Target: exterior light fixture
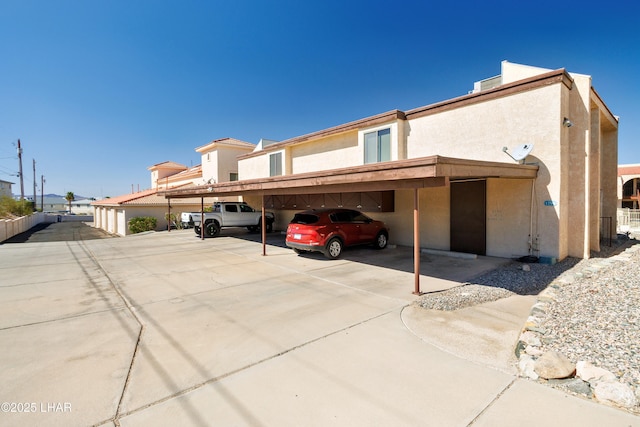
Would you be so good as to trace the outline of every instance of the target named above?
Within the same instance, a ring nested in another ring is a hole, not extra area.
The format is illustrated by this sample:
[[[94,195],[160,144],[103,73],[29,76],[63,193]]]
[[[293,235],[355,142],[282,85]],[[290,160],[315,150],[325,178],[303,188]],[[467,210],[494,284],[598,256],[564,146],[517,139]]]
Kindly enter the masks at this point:
[[[568,128],[574,125],[573,124],[567,117],[564,117],[562,125]]]

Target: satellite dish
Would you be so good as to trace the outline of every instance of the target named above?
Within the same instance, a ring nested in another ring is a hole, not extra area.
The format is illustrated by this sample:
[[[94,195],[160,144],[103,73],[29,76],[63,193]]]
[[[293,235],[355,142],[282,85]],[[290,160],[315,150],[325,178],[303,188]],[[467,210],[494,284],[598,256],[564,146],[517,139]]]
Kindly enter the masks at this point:
[[[508,155],[514,160],[520,163],[524,163],[525,158],[529,155],[533,148],[534,144],[532,142],[527,144],[522,144],[518,146],[514,149],[513,154],[510,154],[507,147],[503,147],[503,151]]]

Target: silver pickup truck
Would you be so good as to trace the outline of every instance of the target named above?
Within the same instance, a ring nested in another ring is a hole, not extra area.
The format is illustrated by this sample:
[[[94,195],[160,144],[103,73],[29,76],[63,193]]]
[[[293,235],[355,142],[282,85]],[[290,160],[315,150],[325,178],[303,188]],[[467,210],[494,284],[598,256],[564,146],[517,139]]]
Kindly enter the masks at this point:
[[[208,237],[214,237],[218,235],[222,227],[245,227],[250,231],[254,232],[260,230],[262,226],[261,222],[262,216],[261,211],[257,211],[247,204],[243,202],[221,202],[213,204],[213,212],[204,212],[204,235]],[[196,234],[201,235],[201,212],[182,213],[183,222],[189,215],[190,221],[193,225]],[[272,212],[265,213],[266,231],[271,233],[275,217]]]

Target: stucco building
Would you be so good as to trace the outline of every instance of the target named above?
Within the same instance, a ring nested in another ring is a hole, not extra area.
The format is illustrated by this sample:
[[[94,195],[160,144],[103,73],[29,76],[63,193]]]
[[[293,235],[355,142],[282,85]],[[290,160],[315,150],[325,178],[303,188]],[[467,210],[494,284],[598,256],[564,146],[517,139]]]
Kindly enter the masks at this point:
[[[618,165],[618,180],[617,184],[618,204],[618,208],[639,209],[640,207],[640,164]]]
[[[12,187],[13,183],[8,181],[0,180],[0,197],[3,196],[12,197]]]
[[[539,256],[546,260],[560,260],[568,256],[583,258],[600,249],[601,218],[616,218],[618,117],[614,116],[594,88],[591,76],[510,63],[503,61],[500,75],[476,82],[472,91],[462,96],[406,111],[394,110],[279,142],[257,145],[255,150],[238,157],[239,181],[161,191],[172,201],[187,197],[240,195],[252,205],[276,210],[276,228],[284,229],[295,211],[308,208],[345,206],[363,210],[386,222],[391,228],[390,241],[397,244],[502,257]],[[509,157],[524,147],[527,155]]]

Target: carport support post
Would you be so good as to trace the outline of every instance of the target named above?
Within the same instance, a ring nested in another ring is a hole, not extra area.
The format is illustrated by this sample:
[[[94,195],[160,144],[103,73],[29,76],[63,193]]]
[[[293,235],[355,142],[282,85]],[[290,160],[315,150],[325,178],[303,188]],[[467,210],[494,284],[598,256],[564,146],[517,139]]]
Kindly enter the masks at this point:
[[[169,233],[171,229],[171,209],[170,198],[167,198],[168,202],[168,216],[167,220],[168,224],[167,223],[168,231]]]
[[[201,240],[204,240],[204,199],[205,198],[201,197],[201,219],[200,223],[201,233],[200,231],[201,236]]]
[[[420,247],[419,212],[419,205],[418,188],[414,188],[414,226],[413,224],[414,232],[414,295],[421,295],[420,288]]]
[[[266,223],[265,202],[265,197],[263,193],[262,198],[261,219],[261,226],[262,248],[262,255],[266,257]]]

